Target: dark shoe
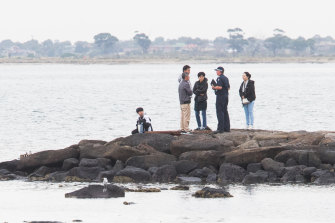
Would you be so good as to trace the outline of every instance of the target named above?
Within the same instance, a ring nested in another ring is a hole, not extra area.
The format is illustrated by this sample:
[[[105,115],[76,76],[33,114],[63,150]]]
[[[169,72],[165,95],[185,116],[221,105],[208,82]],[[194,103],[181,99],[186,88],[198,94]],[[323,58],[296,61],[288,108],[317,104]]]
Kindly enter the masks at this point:
[[[218,131],[214,131],[213,134],[220,134],[225,132],[222,130],[216,130]]]
[[[202,129],[198,127],[198,128],[195,129],[195,131],[200,131]]]
[[[203,130],[211,130],[208,126]]]

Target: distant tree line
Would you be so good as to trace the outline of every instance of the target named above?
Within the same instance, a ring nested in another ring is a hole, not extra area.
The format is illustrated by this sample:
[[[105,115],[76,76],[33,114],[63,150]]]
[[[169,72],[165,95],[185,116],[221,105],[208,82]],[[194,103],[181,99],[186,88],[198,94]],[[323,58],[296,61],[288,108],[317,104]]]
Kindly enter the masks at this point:
[[[227,37],[220,36],[212,40],[197,38],[185,37],[181,37],[177,39],[166,39],[163,37],[158,37],[152,40],[144,33],[136,32],[132,40],[121,41],[110,33],[100,33],[94,36],[92,42],[80,41],[73,43],[69,41],[53,41],[49,39],[42,42],[33,39],[22,43],[9,40],[4,40],[0,42],[0,57],[6,57],[10,58],[25,57],[37,58],[44,57],[57,57],[90,58],[103,57],[122,58],[143,56],[148,57],[183,57],[187,56],[192,57],[286,57],[331,56],[335,56],[335,41],[331,36],[323,37],[316,35],[311,38],[307,39],[303,37],[293,38],[288,37],[282,29],[275,29],[272,36],[265,39],[261,39],[253,37],[246,38],[242,28],[232,28],[227,30]]]

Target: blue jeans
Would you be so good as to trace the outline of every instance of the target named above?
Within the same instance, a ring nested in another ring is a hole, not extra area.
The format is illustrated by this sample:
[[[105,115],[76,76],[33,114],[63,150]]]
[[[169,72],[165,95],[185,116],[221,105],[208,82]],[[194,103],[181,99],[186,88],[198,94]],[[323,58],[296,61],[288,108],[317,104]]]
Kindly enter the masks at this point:
[[[243,106],[245,112],[246,120],[246,125],[254,125],[254,117],[253,113],[254,103],[256,101],[252,101],[251,103],[244,105]]]
[[[195,114],[198,126],[198,128],[201,128],[201,122],[200,115],[200,111],[195,110]],[[206,114],[206,110],[201,110],[203,122],[203,127],[206,128],[207,126]]]

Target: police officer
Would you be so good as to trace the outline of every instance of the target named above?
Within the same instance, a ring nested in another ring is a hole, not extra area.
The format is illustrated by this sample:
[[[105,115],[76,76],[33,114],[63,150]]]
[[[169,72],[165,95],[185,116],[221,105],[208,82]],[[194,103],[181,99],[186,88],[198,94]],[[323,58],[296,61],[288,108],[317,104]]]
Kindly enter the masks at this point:
[[[218,122],[218,126],[217,131],[214,132],[214,134],[226,132],[230,132],[230,121],[228,112],[227,108],[228,104],[229,93],[228,92],[230,89],[229,79],[224,75],[224,68],[222,67],[218,67],[218,68],[214,70],[216,71],[218,76],[216,82],[213,80],[211,84],[212,84],[212,89],[215,90],[216,98],[216,110]]]

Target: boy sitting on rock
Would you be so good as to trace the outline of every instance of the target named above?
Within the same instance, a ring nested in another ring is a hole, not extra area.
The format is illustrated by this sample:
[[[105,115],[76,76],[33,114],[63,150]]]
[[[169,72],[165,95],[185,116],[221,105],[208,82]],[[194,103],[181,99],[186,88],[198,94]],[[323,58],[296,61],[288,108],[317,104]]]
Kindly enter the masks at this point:
[[[151,119],[145,114],[143,109],[144,108],[140,107],[136,109],[136,113],[138,113],[139,117],[137,121],[136,128],[136,129],[132,131],[132,134],[143,133],[150,131],[153,131],[151,123]]]

